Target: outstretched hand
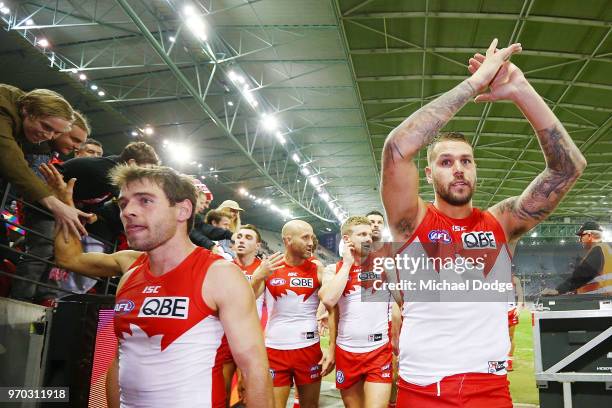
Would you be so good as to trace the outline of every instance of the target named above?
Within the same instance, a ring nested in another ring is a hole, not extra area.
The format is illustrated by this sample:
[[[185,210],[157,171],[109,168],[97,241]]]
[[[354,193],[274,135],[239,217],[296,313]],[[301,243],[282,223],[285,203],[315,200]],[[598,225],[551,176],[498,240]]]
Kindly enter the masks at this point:
[[[284,254],[280,252],[277,252],[269,256],[265,256],[262,260],[258,268],[254,271],[253,276],[265,280],[275,271],[283,267],[284,259]]]
[[[510,58],[513,54],[518,53],[522,50],[521,43],[515,43],[507,47],[497,50],[498,40],[494,39],[487,50],[484,56],[480,54],[476,54],[474,58],[470,59],[469,69],[472,76],[467,80],[478,95],[485,91],[488,87],[492,88],[494,83],[499,85],[500,76],[508,76],[500,71],[508,68]]]
[[[52,190],[55,196],[61,200],[64,204],[72,205],[73,201],[73,190],[76,179],[72,179],[67,183],[65,182],[63,177],[56,168],[56,167],[50,164],[44,164],[44,163],[39,166],[40,171],[48,185]]]
[[[55,197],[47,197],[44,202],[53,214],[56,221],[56,228],[62,231],[65,241],[71,233],[77,236],[87,235],[87,232],[83,225],[82,220],[88,223],[94,223],[97,219],[96,215],[90,213],[86,213],[74,207],[72,198],[73,190],[76,179],[71,179],[67,184],[64,180],[63,177],[53,165],[42,164],[39,168],[43,176],[54,193]]]

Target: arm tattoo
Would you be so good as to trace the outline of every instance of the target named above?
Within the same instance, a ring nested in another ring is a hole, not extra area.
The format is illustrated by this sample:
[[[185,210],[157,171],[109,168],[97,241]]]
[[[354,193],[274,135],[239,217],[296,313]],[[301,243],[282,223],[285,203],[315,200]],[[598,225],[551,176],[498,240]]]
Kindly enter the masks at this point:
[[[448,123],[452,118],[475,94],[473,87],[466,80],[415,112],[390,133],[384,146],[383,161],[392,165],[397,161],[410,157],[430,143],[442,127]]]
[[[575,183],[581,174],[585,164],[584,158],[565,130],[559,123],[550,128],[538,131],[538,138],[545,157],[547,166],[526,189],[521,196],[508,198],[500,203],[498,208],[501,213],[509,213],[515,221],[513,228],[510,232],[511,237],[517,238],[541,221],[548,217]]]

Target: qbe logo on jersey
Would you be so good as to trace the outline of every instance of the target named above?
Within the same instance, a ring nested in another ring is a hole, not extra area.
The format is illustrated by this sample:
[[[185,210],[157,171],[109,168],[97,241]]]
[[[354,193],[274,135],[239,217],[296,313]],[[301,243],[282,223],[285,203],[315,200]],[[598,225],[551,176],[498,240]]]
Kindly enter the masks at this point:
[[[139,312],[138,317],[143,317],[145,318],[150,317],[176,319],[188,319],[189,297],[146,297],[144,300]]]
[[[491,231],[475,231],[471,232],[462,233],[461,237],[464,249],[496,249],[496,243],[494,233]]]
[[[314,286],[313,278],[308,278],[294,277],[290,279],[290,287],[305,288],[313,288]]]

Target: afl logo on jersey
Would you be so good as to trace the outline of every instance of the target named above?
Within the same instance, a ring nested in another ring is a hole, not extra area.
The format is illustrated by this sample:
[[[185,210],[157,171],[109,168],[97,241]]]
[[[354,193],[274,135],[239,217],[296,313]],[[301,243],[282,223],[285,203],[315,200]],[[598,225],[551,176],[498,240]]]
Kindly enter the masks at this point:
[[[144,318],[151,317],[177,319],[188,319],[189,297],[146,297],[144,300],[139,312],[138,317],[142,317]]]
[[[475,231],[467,233],[462,233],[462,241],[464,249],[484,249],[489,248],[496,249],[496,243],[494,233],[491,231]]]
[[[296,277],[290,279],[290,287],[295,287],[312,288],[314,287],[313,280],[312,278],[302,278]]]
[[[342,370],[337,370],[336,373],[336,381],[338,384],[342,384],[345,380],[345,378],[344,374]]]
[[[270,285],[273,286],[280,286],[285,284],[286,283],[285,279],[281,278],[272,278],[270,281]]]
[[[114,309],[115,314],[123,314],[128,313],[134,309],[135,308],[135,304],[133,301],[125,299],[121,299],[116,302]]]
[[[449,232],[445,230],[431,230],[428,235],[428,239],[432,242],[452,243],[452,240]]]

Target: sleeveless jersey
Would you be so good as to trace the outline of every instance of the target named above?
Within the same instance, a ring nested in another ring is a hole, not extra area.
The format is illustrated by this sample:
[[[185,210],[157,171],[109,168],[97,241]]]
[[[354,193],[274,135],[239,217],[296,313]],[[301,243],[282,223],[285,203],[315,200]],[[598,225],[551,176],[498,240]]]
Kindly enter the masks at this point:
[[[221,362],[217,354],[224,332],[216,313],[207,306],[202,296],[202,285],[210,264],[222,258],[203,248],[197,248],[174,269],[158,277],[151,275],[148,254],[143,254],[132,266],[131,272],[116,296],[114,328],[119,341],[119,380],[122,407],[143,407],[160,406],[187,407],[225,407],[225,393]]]
[[[361,265],[352,265],[345,288],[338,302],[339,317],[338,324],[338,333],[336,343],[343,350],[355,353],[362,353],[374,350],[385,344],[389,341],[388,318],[388,296],[384,296],[384,301],[371,299],[363,295],[361,291],[372,291],[372,284],[375,278],[380,280],[380,276],[363,270]],[[338,273],[344,263],[340,260],[335,266],[335,272]]]
[[[612,294],[612,246],[610,243],[600,242],[598,243],[594,243],[591,250],[597,247],[601,248],[603,255],[603,266],[598,275],[586,284],[576,290],[577,293],[604,294]]]
[[[404,381],[421,385],[428,385],[439,381],[444,377],[462,373],[488,373],[500,375],[506,374],[505,363],[510,346],[507,324],[507,302],[514,294],[510,291],[505,299],[493,302],[473,301],[471,297],[462,301],[410,301],[410,293],[403,292],[404,302],[402,309],[403,322],[400,337],[399,374]],[[511,258],[502,227],[490,212],[474,209],[469,217],[461,219],[453,219],[438,211],[432,204],[428,204],[425,217],[412,236],[397,254],[409,253],[413,256],[420,251],[426,258],[433,248],[442,248],[446,245],[453,248],[454,256],[474,258],[486,253],[480,275],[487,278],[504,277],[510,283]],[[455,271],[444,276],[458,275]]]
[[[238,261],[237,257],[233,262],[241,269],[249,283],[253,282],[252,281],[252,276],[255,270],[260,266],[261,262],[260,258],[255,258],[253,262],[250,265],[246,266],[241,265]],[[262,314],[262,310],[264,301],[264,294],[262,293],[256,300],[256,304],[258,315],[261,319]]]
[[[318,292],[320,285],[317,273],[317,265],[307,260],[298,266],[291,266],[285,263],[266,280],[266,305],[268,309],[268,319],[265,334],[265,343],[266,347],[282,350],[292,350],[307,347],[319,342],[318,329],[316,315],[319,303]]]

